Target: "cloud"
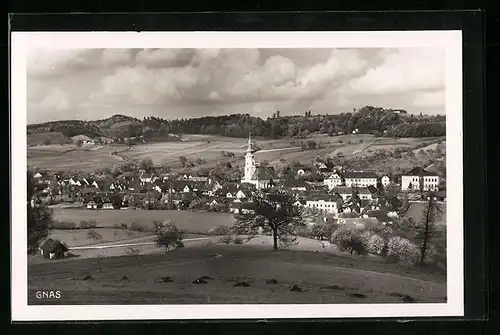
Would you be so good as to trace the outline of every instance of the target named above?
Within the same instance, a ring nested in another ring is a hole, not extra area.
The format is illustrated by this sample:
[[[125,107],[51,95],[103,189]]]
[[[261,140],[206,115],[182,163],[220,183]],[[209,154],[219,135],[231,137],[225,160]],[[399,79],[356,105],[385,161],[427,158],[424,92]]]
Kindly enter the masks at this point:
[[[353,79],[347,83],[347,87],[346,91],[353,93],[376,94],[399,93],[420,90],[435,90],[444,88],[445,80],[445,58],[444,51],[438,48],[426,49],[419,49],[405,48],[407,49],[389,50],[383,50],[381,56],[386,59],[382,64],[369,70],[364,76]]]
[[[316,113],[333,113],[346,112],[366,104],[420,111],[435,111],[444,109],[444,55],[438,50],[430,49],[220,49],[88,49],[84,50],[39,50],[28,55],[28,118],[39,120],[55,116],[54,110],[82,115],[89,120],[116,113],[131,113],[136,117],[155,115],[162,117],[192,117],[225,113],[252,113],[265,117],[279,109],[283,115],[300,113],[309,109]]]
[[[193,59],[194,51],[193,49],[145,49],[140,51],[136,54],[135,59],[136,64],[141,64],[150,67],[159,67],[163,68],[174,67],[180,67],[189,65]]]
[[[437,107],[444,106],[445,102],[445,94],[444,90],[433,92],[417,92],[414,96],[412,101],[412,105],[419,107]]]
[[[100,60],[105,67],[114,66],[124,65],[129,64],[132,59],[132,55],[130,49],[106,49],[102,51]]]
[[[49,110],[62,111],[68,110],[72,107],[65,92],[61,88],[57,87],[50,90],[48,95],[44,97],[40,104],[40,108]]]

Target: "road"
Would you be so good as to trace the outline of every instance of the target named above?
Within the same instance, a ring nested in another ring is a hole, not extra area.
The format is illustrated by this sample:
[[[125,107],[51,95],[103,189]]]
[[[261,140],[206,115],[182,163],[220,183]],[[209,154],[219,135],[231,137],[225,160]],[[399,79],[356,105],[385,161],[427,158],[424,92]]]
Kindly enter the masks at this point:
[[[117,244],[117,242],[110,242],[94,245],[71,247],[69,251],[78,250],[102,249],[114,248],[118,248],[134,246],[150,245],[154,245],[156,242],[153,240],[155,236],[147,236],[131,240],[133,241],[129,240],[128,243]],[[185,242],[205,240],[216,238],[217,237],[212,236],[210,237],[206,237],[194,238],[184,239],[183,241]],[[143,240],[147,240],[149,239],[152,241],[142,242],[137,241]]]

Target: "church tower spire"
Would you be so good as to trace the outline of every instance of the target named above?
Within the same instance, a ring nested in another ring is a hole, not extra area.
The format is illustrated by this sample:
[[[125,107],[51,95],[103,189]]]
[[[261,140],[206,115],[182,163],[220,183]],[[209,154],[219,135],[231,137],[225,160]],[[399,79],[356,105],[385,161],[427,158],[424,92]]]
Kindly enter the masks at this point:
[[[248,141],[248,145],[245,157],[245,166],[244,181],[247,182],[251,180],[256,168],[255,160],[252,148],[251,133],[249,133]]]

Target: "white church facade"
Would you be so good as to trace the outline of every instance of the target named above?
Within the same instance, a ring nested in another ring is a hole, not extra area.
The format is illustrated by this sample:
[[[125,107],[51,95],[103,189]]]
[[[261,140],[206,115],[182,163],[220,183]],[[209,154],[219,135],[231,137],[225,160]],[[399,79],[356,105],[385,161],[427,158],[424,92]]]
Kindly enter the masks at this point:
[[[264,166],[260,166],[256,163],[254,153],[252,146],[251,135],[249,135],[248,144],[245,157],[245,162],[244,177],[241,181],[241,183],[247,183],[255,185],[257,190],[274,186],[280,181],[278,176],[272,167]]]

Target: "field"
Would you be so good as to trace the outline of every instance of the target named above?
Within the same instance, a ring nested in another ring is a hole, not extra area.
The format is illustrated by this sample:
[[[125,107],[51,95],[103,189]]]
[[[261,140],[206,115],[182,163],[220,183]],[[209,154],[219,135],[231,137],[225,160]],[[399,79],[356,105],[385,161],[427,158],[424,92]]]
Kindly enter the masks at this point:
[[[151,234],[149,233],[139,232],[130,230],[107,228],[100,228],[95,230],[103,237],[99,240],[94,242],[87,237],[89,229],[84,229],[62,230],[57,229],[50,232],[50,238],[60,240],[67,244],[69,247],[89,245],[120,241],[121,242],[128,240],[136,240]]]
[[[144,255],[137,258],[130,256],[60,261],[28,265],[28,304],[197,304],[210,303],[214,304],[235,303],[361,303],[446,302],[446,287],[444,275],[430,273],[360,256],[354,257],[329,253],[318,253],[296,250],[273,252],[268,245],[215,245],[196,246],[175,250],[166,254]],[[63,298],[57,300],[37,300],[34,295],[37,290],[60,290]],[[208,277],[203,284],[196,284],[192,282],[203,276]],[[293,285],[298,285],[302,291],[296,292],[289,291]],[[235,287],[236,282],[246,282],[247,286]],[[168,275],[172,281],[160,281]],[[267,283],[273,278],[276,283]],[[90,275],[90,280],[83,279]]]
[[[88,145],[76,149],[74,145],[62,145],[40,146],[28,147],[28,164],[42,169],[53,170],[77,170],[90,172],[96,169],[118,166],[128,161],[139,161],[145,158],[151,158],[154,164],[160,165],[167,164],[174,170],[182,169],[178,156],[184,156],[190,161],[195,161],[199,157],[207,162],[192,169],[213,167],[219,162],[229,162],[242,165],[244,161],[244,155],[247,145],[247,138],[233,138],[210,135],[183,135],[183,141],[151,143],[132,146],[129,150],[125,145],[114,145],[100,146]],[[426,144],[431,145],[441,139],[437,138],[404,138],[400,139],[384,138],[376,138],[371,135],[360,134],[331,137],[320,135],[315,136],[311,139],[322,145],[320,149],[305,151],[300,151],[300,142],[306,140],[290,139],[254,139],[261,150],[255,153],[256,161],[267,161],[272,164],[280,166],[282,159],[287,162],[298,161],[304,163],[308,163],[316,157],[329,155],[335,158],[339,153],[345,157],[360,156],[382,149],[406,148],[410,150],[417,145]],[[223,158],[220,151],[229,151],[235,154],[235,158]]]
[[[133,222],[146,227],[153,227],[153,221],[158,220],[174,220],[178,228],[184,231],[192,233],[206,232],[212,228],[222,225],[231,227],[234,223],[234,218],[232,214],[226,213],[216,213],[168,210],[136,210],[132,209],[120,210],[91,210],[71,208],[54,208],[54,214],[53,219],[59,221],[68,221],[73,222],[78,225],[82,220],[88,221],[95,220],[98,227],[107,227],[112,228],[114,224],[126,224],[129,228]]]
[[[62,133],[58,132],[47,132],[43,133],[39,133],[35,134],[27,135],[27,146],[33,146],[45,144],[50,144],[54,145],[59,144],[65,144],[73,142],[70,138],[65,137]]]

